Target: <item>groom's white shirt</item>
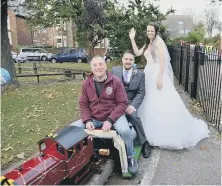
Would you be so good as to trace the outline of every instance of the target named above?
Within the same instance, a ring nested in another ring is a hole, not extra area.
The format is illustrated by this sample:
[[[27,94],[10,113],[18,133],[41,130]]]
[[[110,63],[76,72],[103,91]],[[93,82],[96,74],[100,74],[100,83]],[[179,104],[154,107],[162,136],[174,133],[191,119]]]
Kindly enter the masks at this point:
[[[129,83],[132,75],[133,68],[132,68],[129,70],[127,70],[123,67],[123,76],[126,70],[127,71],[128,71],[127,78],[129,79],[127,79]]]

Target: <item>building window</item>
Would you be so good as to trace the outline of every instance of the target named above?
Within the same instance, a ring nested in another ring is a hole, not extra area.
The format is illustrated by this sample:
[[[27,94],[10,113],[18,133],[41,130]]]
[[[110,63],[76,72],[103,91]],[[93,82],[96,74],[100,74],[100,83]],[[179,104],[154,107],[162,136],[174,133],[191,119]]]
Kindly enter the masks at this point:
[[[36,36],[37,38],[37,32],[35,30],[33,34],[35,38]]]
[[[60,26],[62,25],[58,24],[56,26],[56,30],[60,30]]]
[[[183,25],[183,21],[178,21],[178,25]]]
[[[187,35],[190,31],[191,30],[185,30],[185,32]]]
[[[47,28],[42,27],[42,33],[47,33]]]
[[[179,34],[184,34],[184,30],[179,30]]]
[[[59,30],[61,26],[60,22],[62,22],[60,20],[56,20],[56,30]]]
[[[67,39],[65,38],[63,38],[63,46],[66,47],[67,47]]]
[[[57,48],[62,47],[62,39],[57,39]]]
[[[63,30],[67,31],[66,30],[66,23],[64,23],[63,26]]]

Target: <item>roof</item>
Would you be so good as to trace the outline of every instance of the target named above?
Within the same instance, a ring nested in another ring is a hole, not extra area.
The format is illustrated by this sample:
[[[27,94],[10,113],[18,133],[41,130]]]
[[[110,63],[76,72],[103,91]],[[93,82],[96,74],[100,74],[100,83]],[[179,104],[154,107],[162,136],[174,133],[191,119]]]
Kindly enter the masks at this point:
[[[10,10],[12,10],[12,11],[16,16],[25,17],[23,18],[28,17],[28,12],[22,3],[24,1],[20,0],[13,0],[15,1],[9,0],[8,5]]]
[[[54,135],[58,135],[53,139],[56,141],[61,144],[64,148],[68,150],[68,149],[76,144],[83,139],[89,135],[85,132],[83,127],[72,126],[68,126],[66,127],[60,131],[59,131]]]

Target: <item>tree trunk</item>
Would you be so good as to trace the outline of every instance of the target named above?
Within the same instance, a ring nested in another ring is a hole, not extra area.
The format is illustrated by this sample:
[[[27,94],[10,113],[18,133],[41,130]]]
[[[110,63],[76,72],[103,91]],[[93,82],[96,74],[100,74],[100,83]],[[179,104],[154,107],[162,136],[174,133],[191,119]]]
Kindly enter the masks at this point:
[[[95,54],[94,51],[94,46],[92,46],[92,54],[93,58]]]
[[[9,85],[14,84],[12,85],[18,86],[19,84],[17,80],[16,72],[15,69],[14,62],[12,58],[11,49],[9,41],[8,32],[7,21],[8,11],[8,7],[7,0],[2,0],[1,5],[1,67],[4,68],[10,73],[11,79],[7,84]]]
[[[94,57],[94,53],[92,45],[89,45],[90,57]]]

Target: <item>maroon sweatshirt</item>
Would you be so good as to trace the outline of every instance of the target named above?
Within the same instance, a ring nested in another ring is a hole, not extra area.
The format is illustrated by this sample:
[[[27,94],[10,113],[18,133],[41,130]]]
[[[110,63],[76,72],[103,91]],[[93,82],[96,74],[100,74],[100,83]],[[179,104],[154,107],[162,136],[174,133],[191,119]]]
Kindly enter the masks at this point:
[[[97,96],[96,91],[95,85],[93,79],[93,74],[90,74],[87,79],[83,82],[82,89],[82,93],[79,102],[80,106],[81,118],[84,124],[87,120],[95,119],[101,121],[106,121],[108,117],[110,119],[115,123],[117,119],[123,115],[124,114],[128,104],[127,95],[124,87],[121,81],[116,77],[111,74],[112,73],[107,72],[107,79],[104,85],[104,87],[99,97]]]

